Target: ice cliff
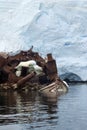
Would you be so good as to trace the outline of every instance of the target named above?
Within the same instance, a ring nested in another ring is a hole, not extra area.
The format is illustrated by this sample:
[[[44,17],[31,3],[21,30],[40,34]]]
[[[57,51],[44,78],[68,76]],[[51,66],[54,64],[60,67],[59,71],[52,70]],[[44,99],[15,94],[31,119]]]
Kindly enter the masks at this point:
[[[54,58],[56,59],[58,68],[58,72],[61,76],[61,74],[70,73],[74,73],[78,75],[82,80],[87,80],[87,60],[86,62],[87,56],[87,5],[87,1],[83,0],[78,1],[80,0],[75,1],[71,0],[62,0],[64,1],[58,0],[10,0],[8,1],[4,0],[0,0],[0,51],[13,52],[17,52],[17,51],[22,49],[23,50],[29,49],[33,44],[35,51],[39,51],[40,54],[44,57],[45,57],[47,53],[52,53]]]

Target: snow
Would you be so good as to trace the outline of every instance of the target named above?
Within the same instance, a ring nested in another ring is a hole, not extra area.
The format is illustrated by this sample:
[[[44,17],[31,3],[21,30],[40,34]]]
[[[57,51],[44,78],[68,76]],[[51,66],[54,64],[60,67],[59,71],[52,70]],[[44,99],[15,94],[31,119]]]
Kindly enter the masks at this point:
[[[68,72],[77,74],[83,80],[87,80],[87,61],[86,63],[87,55],[87,5],[87,1],[85,0],[62,0],[64,1],[58,0],[7,0],[0,0],[0,51],[12,52],[16,52],[19,50],[25,50],[29,49],[32,45],[34,46],[34,50],[39,52],[43,57],[45,57],[47,53],[52,53],[54,58],[56,59],[58,68],[58,72],[60,75]]]

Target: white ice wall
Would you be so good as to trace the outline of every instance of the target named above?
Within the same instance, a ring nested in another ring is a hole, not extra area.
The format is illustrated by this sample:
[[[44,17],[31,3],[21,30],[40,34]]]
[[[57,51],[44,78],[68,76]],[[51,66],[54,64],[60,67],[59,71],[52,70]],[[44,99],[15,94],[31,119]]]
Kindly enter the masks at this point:
[[[9,1],[4,0],[0,0],[0,51],[12,52],[16,52],[18,50],[25,49],[29,49],[33,44],[35,50],[40,52],[40,54],[44,56],[51,51],[53,55],[57,62],[57,65],[59,70],[59,74],[61,74],[67,72],[72,72],[78,74],[83,80],[87,80],[87,60],[86,62],[87,56],[87,5],[87,1],[85,0],[76,0],[78,1],[72,0],[42,0],[7,0]]]

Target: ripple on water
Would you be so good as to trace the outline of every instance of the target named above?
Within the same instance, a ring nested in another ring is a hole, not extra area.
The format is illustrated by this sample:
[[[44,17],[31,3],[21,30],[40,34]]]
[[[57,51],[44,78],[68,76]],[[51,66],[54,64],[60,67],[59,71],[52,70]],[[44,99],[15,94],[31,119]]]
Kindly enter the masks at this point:
[[[79,130],[86,129],[87,127],[87,103],[87,86],[86,84],[82,85],[78,84],[77,85],[73,84],[75,85],[70,85],[68,93],[59,97],[55,101],[53,100],[44,99],[35,92],[24,92],[16,93],[18,92],[8,93],[0,93],[0,100],[2,99],[3,102],[0,101],[0,130],[6,130],[10,129],[15,130],[13,129],[24,130],[29,130],[33,129],[37,130],[41,129],[42,130],[54,130],[52,129],[58,130],[56,129],[65,130]]]

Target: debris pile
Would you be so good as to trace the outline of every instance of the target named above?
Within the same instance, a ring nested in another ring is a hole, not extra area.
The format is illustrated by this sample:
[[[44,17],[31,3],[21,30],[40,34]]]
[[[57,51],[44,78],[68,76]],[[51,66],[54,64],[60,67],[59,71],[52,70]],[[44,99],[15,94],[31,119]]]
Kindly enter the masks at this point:
[[[34,52],[32,51],[33,47],[32,47],[27,51],[21,51],[20,53],[13,55],[11,55],[4,53],[1,52],[0,55],[0,90],[10,90],[8,89],[15,90],[19,90],[25,88],[25,86],[28,86],[30,90],[31,89],[38,89],[38,87],[42,85],[47,84],[47,85],[51,83],[55,80],[58,75],[57,71],[56,62],[53,58],[51,53],[47,54],[47,56],[46,58],[42,58],[38,53],[39,52]]]

